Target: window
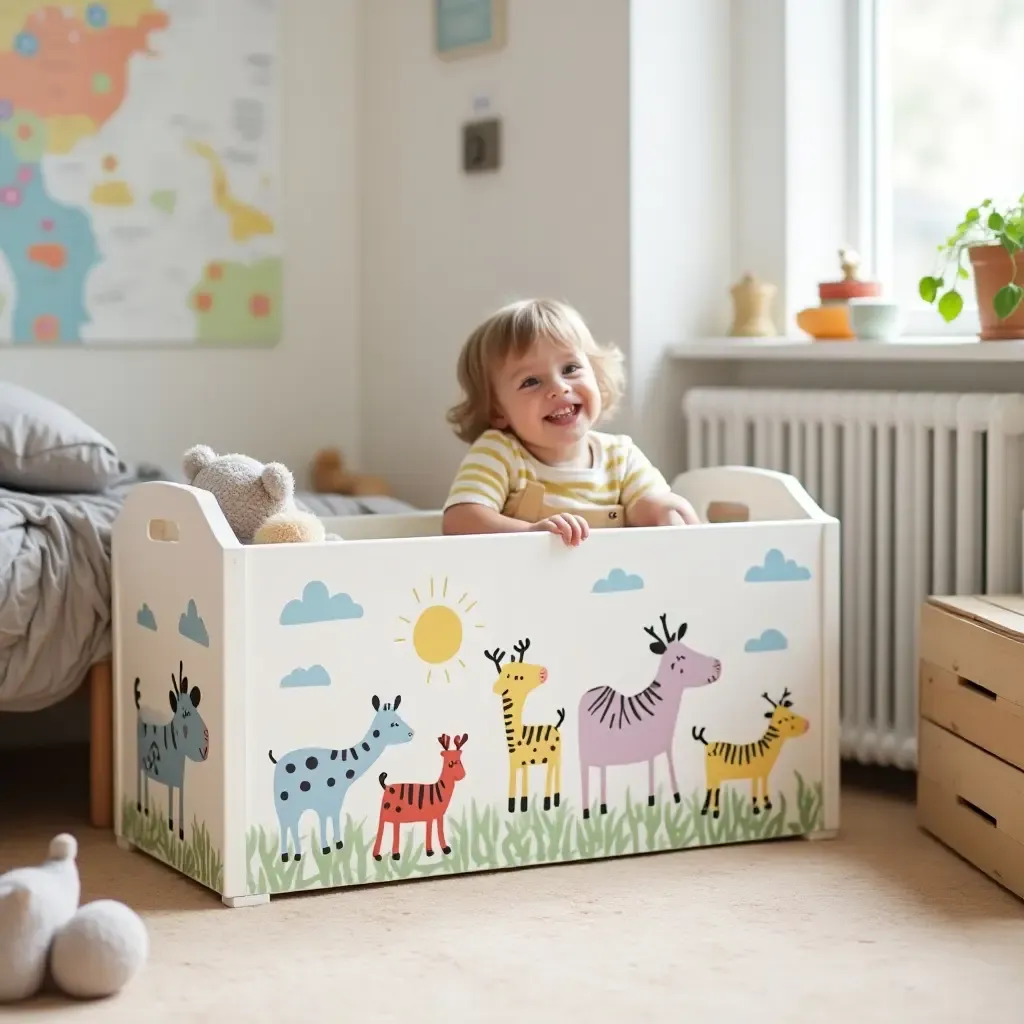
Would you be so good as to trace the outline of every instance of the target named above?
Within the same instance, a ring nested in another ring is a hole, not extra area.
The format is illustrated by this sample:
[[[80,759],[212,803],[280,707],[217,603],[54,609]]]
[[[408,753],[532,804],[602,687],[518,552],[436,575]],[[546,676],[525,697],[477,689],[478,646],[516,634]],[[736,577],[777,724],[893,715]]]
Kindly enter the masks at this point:
[[[988,197],[998,204],[1014,202],[1024,189],[1024,121],[1020,117],[1021,54],[1024,50],[1024,2],[1018,0],[857,0],[855,99],[857,138],[857,221],[864,255],[889,294],[908,310],[908,334],[975,334],[979,328],[973,278],[959,282],[965,310],[949,325],[918,297],[918,278],[944,269],[937,248],[959,224],[967,210]]]

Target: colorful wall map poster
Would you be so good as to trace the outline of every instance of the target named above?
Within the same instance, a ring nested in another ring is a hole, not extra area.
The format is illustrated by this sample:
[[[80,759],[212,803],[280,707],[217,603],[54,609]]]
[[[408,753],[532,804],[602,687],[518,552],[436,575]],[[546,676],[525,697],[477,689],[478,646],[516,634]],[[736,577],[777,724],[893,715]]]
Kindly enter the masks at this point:
[[[268,346],[280,340],[282,312],[282,262],[280,221],[278,54],[280,0],[1,0],[0,5],[0,343],[28,344]]]

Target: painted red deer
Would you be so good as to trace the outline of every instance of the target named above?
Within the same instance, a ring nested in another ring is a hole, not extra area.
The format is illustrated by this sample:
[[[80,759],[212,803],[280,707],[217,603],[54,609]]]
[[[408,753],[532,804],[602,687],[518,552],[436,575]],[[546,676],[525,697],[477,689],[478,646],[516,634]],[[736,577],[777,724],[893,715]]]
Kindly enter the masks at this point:
[[[392,859],[400,860],[400,828],[403,823],[425,822],[426,826],[426,853],[428,857],[433,855],[432,835],[435,822],[442,853],[446,855],[451,852],[444,834],[443,817],[450,803],[456,783],[465,778],[466,772],[462,760],[462,749],[468,739],[468,733],[454,739],[454,750],[449,749],[452,738],[445,734],[438,738],[443,759],[441,771],[437,781],[432,783],[386,783],[387,772],[380,773],[379,781],[383,791],[373,855],[376,861],[382,860],[380,852],[385,824],[392,824]]]

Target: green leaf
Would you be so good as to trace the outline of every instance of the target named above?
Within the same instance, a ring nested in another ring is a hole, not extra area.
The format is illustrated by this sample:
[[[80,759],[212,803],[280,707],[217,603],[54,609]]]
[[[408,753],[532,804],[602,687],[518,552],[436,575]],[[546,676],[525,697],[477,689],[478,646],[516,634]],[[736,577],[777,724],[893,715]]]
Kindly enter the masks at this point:
[[[963,300],[959,293],[954,290],[950,290],[945,293],[938,302],[938,310],[943,319],[948,323],[954,320],[960,313],[963,307]]]
[[[958,274],[960,278],[965,280],[969,278],[969,273],[966,268],[962,267],[958,267]]]
[[[930,303],[934,302],[936,298],[938,290],[938,283],[934,277],[928,276],[920,278],[919,285],[919,292],[920,296],[925,302]]]
[[[1012,255],[1016,253],[1021,247],[1020,243],[1014,238],[1004,231],[999,236],[999,240],[1008,253]]]
[[[992,201],[989,197],[981,203],[981,207],[986,208],[992,205]]]
[[[1011,282],[999,290],[994,297],[993,304],[994,309],[999,319],[1004,320],[1010,316],[1019,306],[1024,295],[1024,288]]]
[[[972,208],[967,211],[965,218],[965,223],[972,223],[978,221],[980,216],[979,210],[976,208]]]
[[[987,219],[988,227],[994,231],[1001,231],[1004,226],[1004,221],[1001,215],[996,212],[992,212]]]

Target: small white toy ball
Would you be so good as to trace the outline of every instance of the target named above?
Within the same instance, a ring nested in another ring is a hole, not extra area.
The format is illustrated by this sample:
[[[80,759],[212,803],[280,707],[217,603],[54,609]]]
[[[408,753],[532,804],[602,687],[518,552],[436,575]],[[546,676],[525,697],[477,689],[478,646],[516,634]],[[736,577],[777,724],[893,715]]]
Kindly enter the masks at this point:
[[[148,933],[140,916],[124,904],[114,900],[102,899],[83,905],[56,936],[51,949],[51,972],[55,983],[67,995],[79,998],[98,998],[115,994],[138,972],[148,958],[149,948]]]
[[[74,860],[77,855],[77,842],[72,835],[65,833],[61,833],[53,838],[50,843],[48,851],[48,859],[53,860]]]

